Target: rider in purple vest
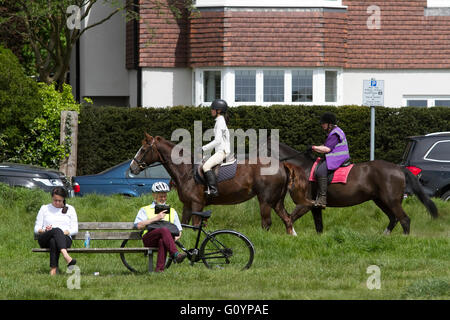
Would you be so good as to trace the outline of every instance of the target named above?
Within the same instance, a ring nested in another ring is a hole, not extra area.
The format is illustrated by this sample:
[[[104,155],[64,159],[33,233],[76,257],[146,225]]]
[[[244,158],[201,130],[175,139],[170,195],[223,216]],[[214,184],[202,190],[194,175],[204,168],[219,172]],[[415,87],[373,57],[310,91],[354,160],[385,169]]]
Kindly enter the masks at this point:
[[[319,146],[312,146],[312,150],[321,153],[325,153],[325,161],[323,161],[317,166],[316,175],[318,185],[317,198],[316,196],[315,206],[318,207],[325,208],[326,206],[327,195],[328,173],[337,169],[350,158],[346,136],[342,129],[336,125],[337,121],[335,113],[327,112],[322,115],[320,120],[322,128],[328,133],[327,139],[323,145]]]

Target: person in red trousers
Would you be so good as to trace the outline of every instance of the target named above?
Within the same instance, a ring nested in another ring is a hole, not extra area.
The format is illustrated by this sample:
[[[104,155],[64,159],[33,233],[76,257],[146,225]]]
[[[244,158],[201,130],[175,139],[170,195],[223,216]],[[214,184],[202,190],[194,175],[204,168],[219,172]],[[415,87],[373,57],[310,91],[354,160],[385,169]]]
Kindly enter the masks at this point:
[[[167,253],[171,256],[176,263],[181,263],[186,257],[186,253],[183,252],[179,253],[175,243],[181,236],[182,228],[176,211],[172,207],[168,213],[167,210],[157,213],[155,211],[156,204],[166,205],[167,198],[167,194],[170,190],[169,186],[164,182],[155,182],[152,187],[152,193],[154,201],[150,205],[140,208],[133,225],[139,230],[143,230],[142,239],[145,247],[158,247],[157,263],[155,271],[160,272],[164,271]],[[173,237],[169,229],[164,227],[147,231],[147,225],[160,220],[168,221],[176,225],[179,231],[179,236]]]

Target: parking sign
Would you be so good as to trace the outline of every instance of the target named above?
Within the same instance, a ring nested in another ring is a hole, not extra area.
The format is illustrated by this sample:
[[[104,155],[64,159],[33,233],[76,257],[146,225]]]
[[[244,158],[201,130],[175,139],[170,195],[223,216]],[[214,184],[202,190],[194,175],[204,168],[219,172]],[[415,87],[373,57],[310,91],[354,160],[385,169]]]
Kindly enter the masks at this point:
[[[363,80],[363,106],[384,106],[384,80],[378,80],[372,79],[370,80]]]

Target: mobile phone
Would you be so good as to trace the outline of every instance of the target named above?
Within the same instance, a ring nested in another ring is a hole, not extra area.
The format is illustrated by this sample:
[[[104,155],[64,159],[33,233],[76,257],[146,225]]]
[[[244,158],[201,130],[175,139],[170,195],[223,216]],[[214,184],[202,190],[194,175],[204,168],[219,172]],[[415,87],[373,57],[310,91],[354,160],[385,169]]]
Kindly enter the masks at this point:
[[[169,213],[170,209],[170,207],[171,206],[167,205],[156,204],[155,207],[155,214],[158,214],[163,211],[167,210],[166,214],[167,213]]]

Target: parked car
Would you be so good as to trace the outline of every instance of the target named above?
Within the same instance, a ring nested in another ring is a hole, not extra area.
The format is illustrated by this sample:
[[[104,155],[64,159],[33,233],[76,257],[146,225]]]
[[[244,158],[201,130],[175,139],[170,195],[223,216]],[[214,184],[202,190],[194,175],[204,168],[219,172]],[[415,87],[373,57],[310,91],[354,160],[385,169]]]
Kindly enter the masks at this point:
[[[432,197],[439,197],[446,201],[450,201],[450,132],[438,132],[420,136],[407,137],[408,142],[403,155],[402,165],[409,169],[412,173],[418,177],[425,190],[426,194]]]
[[[98,174],[79,176],[72,177],[72,182],[75,194],[75,195],[80,196],[92,193],[106,195],[119,194],[134,197],[139,196],[145,193],[151,193],[152,184],[158,181],[163,181],[170,184],[170,176],[165,169],[159,162],[149,167],[137,175],[133,175],[130,171],[130,166],[131,160],[127,160]]]
[[[56,170],[36,166],[4,162],[6,163],[0,163],[0,182],[16,187],[35,188],[39,188],[49,193],[54,187],[59,186],[65,187],[69,194],[69,197],[73,197],[73,191],[71,183],[63,173]]]

